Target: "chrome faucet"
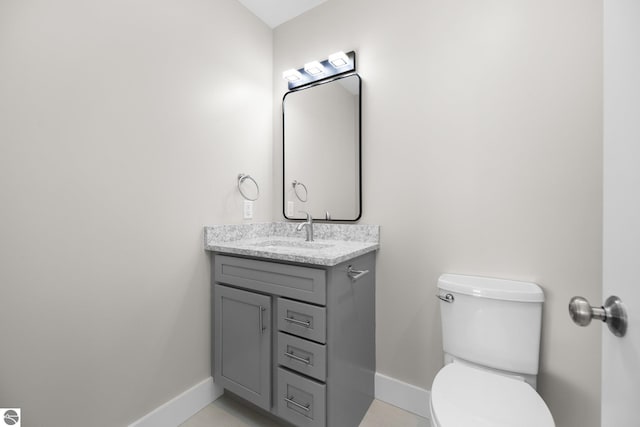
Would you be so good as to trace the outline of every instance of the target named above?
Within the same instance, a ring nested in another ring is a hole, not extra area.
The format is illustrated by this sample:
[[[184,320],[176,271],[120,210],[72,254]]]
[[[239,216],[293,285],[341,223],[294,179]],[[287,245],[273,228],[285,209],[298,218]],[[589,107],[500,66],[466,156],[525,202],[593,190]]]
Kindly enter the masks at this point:
[[[296,228],[296,231],[300,231],[304,228],[305,228],[306,234],[306,241],[310,242],[314,241],[313,230],[313,220],[312,216],[308,212],[300,211],[302,213],[306,214],[307,218],[305,222],[299,223]]]

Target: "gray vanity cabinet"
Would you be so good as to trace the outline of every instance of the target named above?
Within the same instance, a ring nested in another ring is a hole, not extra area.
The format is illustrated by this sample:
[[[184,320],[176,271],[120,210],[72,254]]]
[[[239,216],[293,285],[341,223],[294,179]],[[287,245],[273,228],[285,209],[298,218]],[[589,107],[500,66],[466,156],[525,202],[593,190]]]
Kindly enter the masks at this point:
[[[225,286],[215,285],[214,298],[214,349],[215,353],[214,374],[216,383],[266,410],[271,409],[271,297]]]
[[[215,253],[214,260],[214,381],[228,390],[297,426],[312,427],[354,427],[358,425],[373,400],[375,367],[375,253],[371,252],[333,266],[325,266],[288,263]],[[348,273],[350,265],[355,270],[369,270],[355,278]]]

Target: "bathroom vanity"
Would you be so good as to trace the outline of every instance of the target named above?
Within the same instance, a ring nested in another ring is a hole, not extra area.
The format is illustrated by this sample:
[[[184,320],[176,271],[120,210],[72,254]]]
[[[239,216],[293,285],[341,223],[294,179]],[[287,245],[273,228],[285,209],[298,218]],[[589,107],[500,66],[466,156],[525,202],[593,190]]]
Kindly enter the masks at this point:
[[[325,239],[305,243],[289,223],[274,223],[280,232],[271,231],[258,237],[245,230],[231,234],[236,240],[221,241],[214,236],[230,239],[228,234],[208,228],[206,247],[213,254],[213,376],[216,384],[261,408],[297,426],[358,426],[374,397],[375,353],[375,251],[378,247],[376,226],[374,236],[364,233],[370,241],[344,240],[345,235],[337,236],[334,231],[345,225],[317,224],[326,227]],[[351,224],[347,227],[369,227]],[[287,237],[288,230],[294,237]]]

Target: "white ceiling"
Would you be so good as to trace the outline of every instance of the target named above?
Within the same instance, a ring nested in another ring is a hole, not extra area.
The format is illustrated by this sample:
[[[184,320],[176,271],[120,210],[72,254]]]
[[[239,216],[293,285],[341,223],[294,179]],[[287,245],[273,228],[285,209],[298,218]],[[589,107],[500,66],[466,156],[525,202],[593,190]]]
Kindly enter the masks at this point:
[[[323,3],[328,0],[237,0],[240,2],[270,27],[274,28],[283,23]]]

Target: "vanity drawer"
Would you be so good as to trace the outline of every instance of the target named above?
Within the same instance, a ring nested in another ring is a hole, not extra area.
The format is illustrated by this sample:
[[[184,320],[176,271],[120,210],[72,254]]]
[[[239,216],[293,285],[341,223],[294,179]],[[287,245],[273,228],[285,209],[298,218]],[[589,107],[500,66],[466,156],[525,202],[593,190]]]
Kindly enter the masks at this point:
[[[242,258],[219,255],[215,255],[215,281],[238,286],[259,291],[325,305],[326,301],[326,277],[325,270]]]
[[[277,303],[277,324],[279,330],[308,339],[322,343],[326,343],[326,308],[303,303],[282,298],[278,298]]]
[[[325,345],[306,340],[280,332],[278,334],[278,349],[277,358],[279,364],[306,375],[317,379],[324,382],[326,378],[326,347]]]
[[[320,427],[325,425],[326,413],[326,385],[291,372],[283,368],[278,368],[277,380],[278,384],[277,390],[277,412],[279,416],[298,426],[311,427]]]

